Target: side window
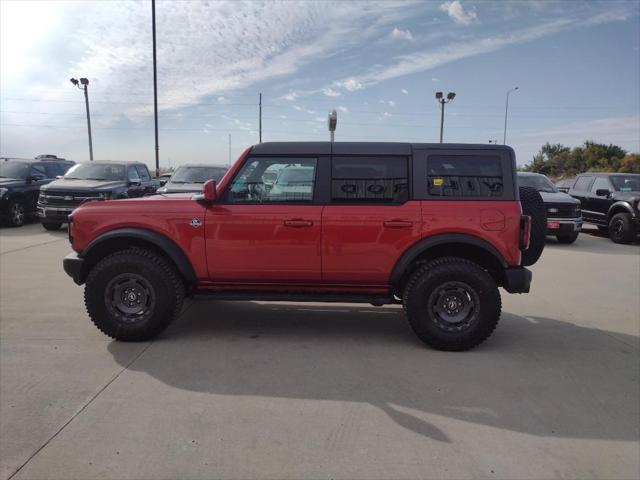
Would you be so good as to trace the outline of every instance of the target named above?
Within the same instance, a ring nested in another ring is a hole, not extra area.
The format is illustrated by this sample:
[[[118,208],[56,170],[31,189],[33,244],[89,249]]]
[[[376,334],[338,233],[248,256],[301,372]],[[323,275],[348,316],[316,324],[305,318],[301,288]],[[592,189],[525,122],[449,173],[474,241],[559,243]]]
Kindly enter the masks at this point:
[[[584,177],[579,177],[574,185],[573,189],[579,191],[588,191],[589,187],[590,184],[593,178],[592,176],[582,176]]]
[[[591,192],[595,193],[598,189],[606,189],[612,191],[613,189],[609,182],[607,178],[603,177],[596,177],[594,182],[591,188]]]
[[[51,163],[44,164],[44,165],[47,176],[47,178],[54,178],[59,175],[63,175],[63,171],[62,173],[57,164]]]
[[[148,172],[147,167],[143,165],[137,165],[136,168],[140,178],[143,181],[148,181],[150,180],[150,176]]]
[[[229,188],[226,200],[230,203],[265,203],[276,202],[307,203],[313,200],[317,159],[310,158],[262,157],[248,160],[237,174]]]
[[[476,197],[483,197],[490,198],[503,196],[504,187],[501,160],[499,156],[453,155],[432,155],[427,158],[427,170],[428,194],[432,196],[457,198]]]
[[[408,157],[392,157],[336,157],[332,158],[331,179],[331,198],[333,202],[340,203],[403,203],[408,200]]]
[[[138,182],[141,180],[139,176],[135,166],[130,166],[128,169],[128,180],[131,182]]]
[[[59,175],[63,175],[75,164],[69,163],[59,163],[61,164],[57,164],[60,172]]]
[[[35,164],[31,166],[31,168],[30,175],[35,177],[48,178],[55,178],[55,174],[53,177],[49,177],[45,169],[44,165],[40,164],[36,165]]]

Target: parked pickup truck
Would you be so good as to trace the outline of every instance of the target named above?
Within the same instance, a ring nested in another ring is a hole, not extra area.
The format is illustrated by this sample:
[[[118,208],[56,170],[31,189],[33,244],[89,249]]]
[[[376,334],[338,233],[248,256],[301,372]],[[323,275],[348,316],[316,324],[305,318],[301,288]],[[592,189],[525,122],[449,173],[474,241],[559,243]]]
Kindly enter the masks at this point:
[[[629,243],[634,240],[640,231],[640,213],[639,209],[640,197],[640,174],[596,173],[585,173],[577,176],[569,191],[570,195],[580,201],[585,222],[596,225],[603,232],[608,233],[610,239],[616,243]]]
[[[85,284],[85,303],[92,322],[107,335],[125,341],[142,341],[160,334],[179,313],[185,294],[232,300],[354,302],[375,304],[402,304],[411,326],[420,339],[439,350],[466,350],[488,339],[499,321],[501,310],[500,286],[510,293],[528,293],[533,274],[525,267],[536,262],[543,250],[546,221],[543,202],[536,190],[517,187],[515,154],[508,146],[389,143],[316,143],[263,143],[247,149],[218,185],[214,179],[205,183],[201,194],[163,195],[117,201],[106,200],[85,202],[71,214],[69,238],[73,252],[63,259],[64,268],[77,284]]]
[[[68,217],[75,208],[87,201],[97,199],[117,199],[141,197],[145,195],[154,194],[159,186],[159,180],[151,178],[146,164],[139,162],[94,161],[85,163],[79,163],[67,171],[63,178],[56,180],[41,188],[40,194],[37,205],[37,214],[44,228],[48,230],[58,230],[62,224],[67,222]]]

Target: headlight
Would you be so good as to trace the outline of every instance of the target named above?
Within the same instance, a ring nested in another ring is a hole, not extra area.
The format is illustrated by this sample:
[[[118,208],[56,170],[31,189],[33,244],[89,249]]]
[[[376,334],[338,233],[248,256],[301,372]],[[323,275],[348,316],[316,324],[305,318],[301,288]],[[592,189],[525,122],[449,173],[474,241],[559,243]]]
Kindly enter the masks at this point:
[[[98,194],[98,198],[102,199],[107,200],[111,197],[111,192],[101,192]]]
[[[162,187],[158,189],[157,189],[156,193],[165,193],[167,192],[167,188],[166,187]]]
[[[8,191],[8,189],[6,188],[0,188],[0,198],[4,197],[4,196]]]

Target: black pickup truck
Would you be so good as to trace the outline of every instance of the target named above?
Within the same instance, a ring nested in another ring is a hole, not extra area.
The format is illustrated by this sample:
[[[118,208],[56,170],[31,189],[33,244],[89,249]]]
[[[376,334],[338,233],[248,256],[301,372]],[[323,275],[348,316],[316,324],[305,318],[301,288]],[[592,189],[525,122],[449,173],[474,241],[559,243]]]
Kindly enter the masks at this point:
[[[160,185],[158,180],[151,177],[146,164],[139,162],[94,161],[92,162],[80,163],[71,168],[61,179],[54,181],[41,188],[40,194],[37,205],[37,214],[44,228],[48,230],[58,230],[62,224],[67,222],[68,215],[78,206],[87,200],[100,199],[114,199],[139,197],[150,194],[154,194]]]
[[[610,239],[616,243],[631,243],[640,231],[640,214],[639,210],[640,194],[640,174],[596,173],[585,173],[577,176],[568,193],[581,202],[584,221],[595,225],[603,232],[608,232]]]

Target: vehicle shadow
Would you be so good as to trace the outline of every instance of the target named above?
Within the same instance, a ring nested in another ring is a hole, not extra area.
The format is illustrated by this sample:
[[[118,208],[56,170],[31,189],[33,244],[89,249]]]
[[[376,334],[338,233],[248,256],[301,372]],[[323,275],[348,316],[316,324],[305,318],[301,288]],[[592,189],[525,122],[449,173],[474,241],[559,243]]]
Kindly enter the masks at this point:
[[[638,337],[616,334],[547,318],[528,319],[505,313],[497,330],[487,342],[474,350],[462,353],[439,352],[425,347],[412,333],[400,309],[367,307],[198,301],[192,304],[174,325],[128,368],[143,372],[175,388],[215,394],[361,402],[377,406],[398,424],[425,437],[444,442],[451,441],[448,434],[436,425],[440,416],[538,436],[624,440],[639,440],[638,364],[640,343]],[[108,348],[118,363],[126,367],[131,358],[113,341]]]

